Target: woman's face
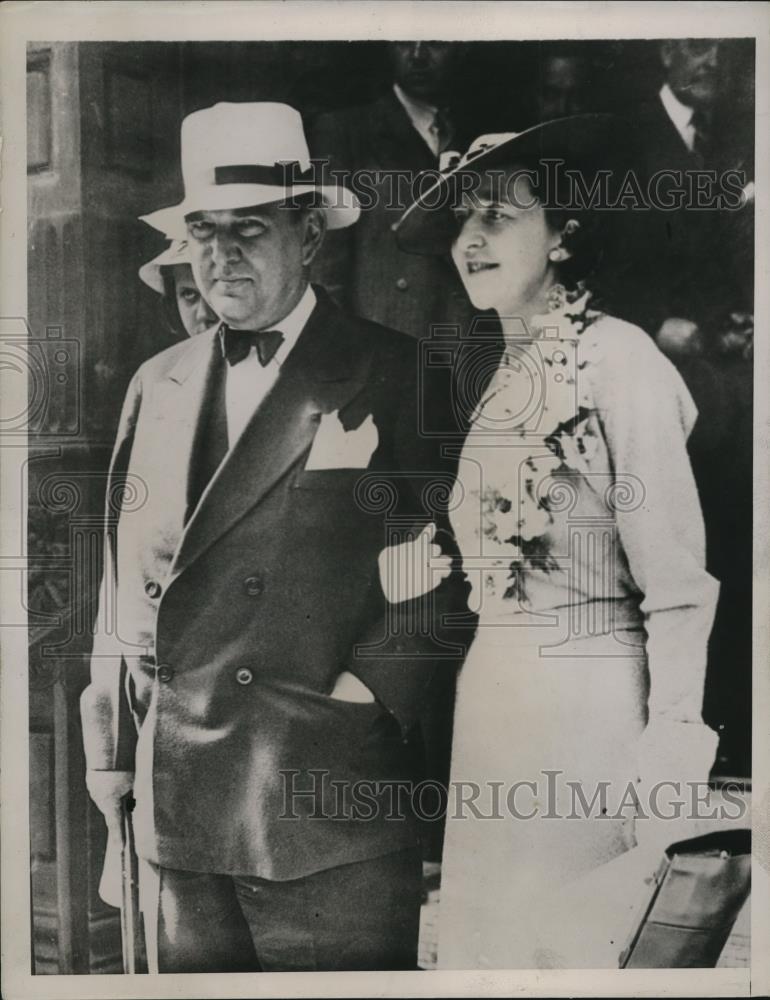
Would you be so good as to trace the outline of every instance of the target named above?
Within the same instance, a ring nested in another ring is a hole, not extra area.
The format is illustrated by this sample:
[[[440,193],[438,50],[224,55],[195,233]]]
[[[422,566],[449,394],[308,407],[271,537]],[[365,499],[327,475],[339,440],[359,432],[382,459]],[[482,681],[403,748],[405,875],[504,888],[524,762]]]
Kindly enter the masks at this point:
[[[495,309],[501,316],[514,317],[526,312],[528,306],[536,305],[555,280],[554,266],[549,260],[549,252],[560,244],[560,234],[548,225],[543,207],[534,197],[528,177],[513,170],[507,178],[497,175],[494,184],[490,179],[483,183],[478,192],[464,193],[460,204],[453,209],[458,229],[452,248],[452,256],[472,303],[479,309]]]
[[[191,266],[187,264],[173,265],[173,283],[176,303],[180,319],[184,328],[189,336],[194,336],[203,332],[217,321],[217,317],[203,298],[194,280]]]

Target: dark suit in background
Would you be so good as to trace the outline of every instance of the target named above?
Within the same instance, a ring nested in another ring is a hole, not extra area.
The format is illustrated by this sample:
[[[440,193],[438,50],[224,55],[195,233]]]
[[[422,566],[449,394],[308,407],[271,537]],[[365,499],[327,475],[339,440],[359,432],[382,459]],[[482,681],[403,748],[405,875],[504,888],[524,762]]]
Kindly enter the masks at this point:
[[[700,210],[692,206],[670,211],[653,210],[641,217],[643,235],[633,302],[638,322],[654,335],[668,317],[679,317],[696,325],[698,332],[688,350],[672,356],[698,407],[698,419],[688,445],[706,526],[708,571],[720,581],[720,595],[709,645],[704,719],[721,734],[715,773],[731,776],[750,775],[751,761],[750,707],[751,699],[752,537],[752,362],[724,356],[720,345],[725,331],[731,326],[730,313],[753,312],[753,203],[736,210]],[[714,106],[708,135],[690,151],[658,95],[637,107],[636,120],[646,153],[646,178],[662,170],[688,171],[742,169],[751,178],[750,156],[741,138],[741,121],[730,122],[729,108]]]
[[[721,776],[742,777],[751,775],[753,490],[753,362],[735,358],[715,363],[703,357],[675,359],[699,412],[688,446],[705,521],[708,571],[720,581],[719,599],[709,643],[704,720],[719,733],[720,741],[714,773]]]
[[[713,344],[731,311],[751,309],[751,257],[753,253],[753,208],[730,209],[697,208],[687,195],[683,206],[669,210],[654,207],[632,219],[637,246],[631,248],[635,264],[631,287],[627,291],[627,315],[654,335],[669,316],[692,321],[700,330],[704,347]],[[691,151],[666,110],[658,94],[630,111],[628,116],[634,124],[636,136],[643,153],[642,178],[645,187],[664,170],[691,174],[695,171],[716,171],[719,178],[727,169],[747,169],[748,158],[741,145],[737,127],[733,129],[728,109],[715,108],[710,129],[710,138]],[[680,182],[672,178],[662,178],[657,187],[660,199],[672,197]]]
[[[368,208],[362,195],[362,212],[359,222],[348,230],[330,233],[315,276],[341,304],[360,315],[420,338],[428,336],[432,324],[458,324],[464,333],[473,311],[450,260],[415,256],[400,251],[391,228],[412,201],[413,180],[421,171],[438,169],[438,159],[415,128],[395,94],[390,92],[373,103],[318,116],[308,129],[311,154],[315,159],[328,159],[332,170],[342,172],[341,182],[357,190],[349,176],[359,171],[377,172],[379,179],[367,181],[373,204]],[[456,134],[451,147],[462,139]],[[397,172],[405,176],[398,182]]]

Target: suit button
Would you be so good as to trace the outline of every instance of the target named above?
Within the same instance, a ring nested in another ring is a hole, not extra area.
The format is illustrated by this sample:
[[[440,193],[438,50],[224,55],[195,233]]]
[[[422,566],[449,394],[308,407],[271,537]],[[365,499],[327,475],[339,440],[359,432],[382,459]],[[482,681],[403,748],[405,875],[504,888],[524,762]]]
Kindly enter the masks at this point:
[[[399,290],[404,291],[408,288],[408,282],[406,278],[401,277],[396,280],[396,286]]]
[[[251,670],[247,668],[240,668],[236,673],[236,679],[239,684],[243,685],[247,685],[251,683],[253,679],[253,675]]]
[[[168,664],[160,664],[157,668],[157,676],[159,681],[163,683],[168,683],[174,677],[174,671]]]
[[[258,576],[251,576],[244,579],[243,586],[245,592],[247,596],[259,596],[263,590],[263,584],[262,579]]]
[[[161,585],[156,581],[150,580],[145,583],[145,591],[148,596],[153,599],[159,597],[162,591]]]

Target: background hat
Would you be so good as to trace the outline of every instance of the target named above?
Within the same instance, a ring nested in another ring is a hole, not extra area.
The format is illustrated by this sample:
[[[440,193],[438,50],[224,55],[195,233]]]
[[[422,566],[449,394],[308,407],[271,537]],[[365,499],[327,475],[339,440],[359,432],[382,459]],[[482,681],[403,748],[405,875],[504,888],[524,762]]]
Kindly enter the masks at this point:
[[[196,211],[242,208],[285,200],[291,196],[319,192],[330,229],[349,227],[359,218],[360,206],[354,194],[340,185],[323,186],[316,184],[300,114],[293,107],[278,103],[221,103],[188,115],[183,121],[181,129],[181,162],[185,193],[183,201],[177,205],[153,212],[140,218],[172,239],[186,238],[185,216]]]
[[[161,271],[163,267],[185,264],[191,264],[186,241],[174,240],[164,251],[150,261],[141,266],[138,273],[141,280],[154,291],[162,295],[164,291],[164,285]]]
[[[632,145],[629,125],[625,120],[609,114],[582,114],[545,122],[524,131],[482,136],[475,140],[464,155],[454,154],[454,160],[436,181],[426,188],[393,227],[400,248],[411,253],[429,255],[445,254],[457,233],[450,209],[454,192],[462,188],[458,183],[463,175],[473,174],[477,177],[488,170],[515,165],[518,161],[563,160],[563,169],[595,170],[601,167],[616,170],[630,167],[634,160],[630,154]]]

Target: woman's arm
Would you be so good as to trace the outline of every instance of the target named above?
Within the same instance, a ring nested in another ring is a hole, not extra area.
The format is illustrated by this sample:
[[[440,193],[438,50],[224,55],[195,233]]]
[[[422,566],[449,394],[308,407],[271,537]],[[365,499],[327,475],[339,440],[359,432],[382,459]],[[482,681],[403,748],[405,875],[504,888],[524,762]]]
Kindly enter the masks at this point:
[[[597,364],[586,368],[608,445],[616,481],[628,473],[639,486],[638,502],[633,508],[615,512],[620,538],[634,580],[643,595],[641,606],[648,634],[647,651],[650,677],[649,718],[700,724],[706,668],[707,645],[719,590],[718,582],[706,572],[704,523],[686,445],[698,412],[677,370],[640,329],[607,318],[601,335]]]
[[[395,513],[393,537],[385,538],[372,583],[372,604],[377,609],[366,632],[358,638],[356,655],[347,669],[361,680],[398,720],[405,734],[419,716],[435,670],[455,669],[462,663],[473,630],[466,624],[456,625],[451,619],[467,609],[467,586],[460,571],[449,572],[454,554],[446,508],[456,472],[456,460],[442,456],[442,441],[421,432],[420,407],[450,409],[451,398],[437,391],[421,369],[418,343],[404,339],[390,377],[394,401],[393,460],[400,496]],[[433,524],[439,531],[445,558],[435,551]],[[433,569],[425,567],[425,558],[432,558]],[[448,417],[437,426],[450,426]]]

